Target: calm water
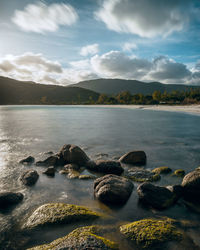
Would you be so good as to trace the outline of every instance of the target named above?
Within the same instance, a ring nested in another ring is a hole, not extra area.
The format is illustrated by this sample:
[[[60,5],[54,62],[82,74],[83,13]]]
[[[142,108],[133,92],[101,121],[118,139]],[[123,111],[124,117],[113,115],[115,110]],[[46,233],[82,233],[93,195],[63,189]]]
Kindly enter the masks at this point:
[[[24,188],[18,179],[23,170],[31,167],[19,165],[18,162],[25,157],[31,155],[40,160],[48,156],[44,153],[50,151],[57,152],[63,144],[75,144],[82,147],[89,156],[94,159],[99,158],[99,154],[108,154],[107,159],[112,159],[132,150],[145,150],[148,160],[145,169],[151,169],[164,165],[176,169],[181,168],[188,172],[200,165],[200,116],[181,113],[131,109],[73,106],[6,106],[0,108],[0,186],[1,190],[21,191],[25,196],[24,201],[14,209],[0,214],[1,230],[6,230],[6,228],[16,231],[19,224],[39,205],[49,202],[63,202],[89,206],[94,209],[108,212],[116,217],[116,224],[125,221],[132,221],[146,217],[164,215],[175,218],[199,221],[200,216],[190,211],[182,204],[178,204],[171,208],[162,212],[153,211],[142,208],[138,203],[136,190],[137,182],[131,197],[125,206],[121,208],[110,209],[93,199],[93,181],[69,180],[64,176],[57,173],[54,179],[41,174],[39,180],[35,186],[30,188]],[[30,246],[50,241],[69,232],[74,227],[65,227],[49,232],[33,236],[24,246]],[[181,179],[165,175],[157,184],[162,185],[180,183]],[[199,231],[189,232],[195,243],[200,245],[200,240],[197,236]],[[45,169],[33,165],[32,168],[37,169],[40,174]]]

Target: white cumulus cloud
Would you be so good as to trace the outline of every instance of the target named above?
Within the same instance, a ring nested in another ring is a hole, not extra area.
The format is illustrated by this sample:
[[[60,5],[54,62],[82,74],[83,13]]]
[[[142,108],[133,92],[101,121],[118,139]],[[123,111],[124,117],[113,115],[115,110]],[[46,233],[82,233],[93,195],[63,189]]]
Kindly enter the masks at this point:
[[[52,32],[56,31],[59,27],[61,25],[66,25],[68,26],[73,24],[77,21],[78,17],[78,15],[74,8],[71,5],[67,4],[60,3],[56,3],[49,5],[44,4],[46,3],[39,2],[36,4],[29,4],[23,9],[25,10],[16,10],[12,19],[13,22],[23,30],[27,32],[34,32],[39,33]]]
[[[138,48],[136,44],[133,42],[128,42],[124,43],[124,45],[122,47],[124,51],[128,51],[131,52],[132,50],[136,50]]]
[[[85,56],[97,54],[99,51],[99,45],[95,43],[95,44],[85,46],[81,48],[80,55]]]

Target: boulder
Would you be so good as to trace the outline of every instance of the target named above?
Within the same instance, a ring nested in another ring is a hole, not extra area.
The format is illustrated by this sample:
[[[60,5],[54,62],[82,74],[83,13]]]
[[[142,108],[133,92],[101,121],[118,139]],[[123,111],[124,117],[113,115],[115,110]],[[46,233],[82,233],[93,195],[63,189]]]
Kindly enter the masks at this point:
[[[108,160],[98,160],[94,162],[93,161],[89,161],[86,166],[86,168],[92,171],[102,173],[108,174],[112,174],[121,175],[122,174],[124,170],[121,165],[120,162],[116,161]]]
[[[153,173],[162,174],[167,174],[173,171],[172,170],[172,169],[166,166],[161,166],[163,167],[159,167],[152,170]]]
[[[101,214],[93,211],[85,207],[70,204],[60,203],[49,203],[41,206],[34,211],[23,226],[23,229],[30,229],[37,228],[48,225],[59,224],[67,224],[79,222],[84,221],[93,220],[98,218],[102,216]]]
[[[70,249],[79,250],[84,249],[93,250],[95,249],[110,250],[118,249],[118,244],[106,238],[102,237],[102,234],[106,233],[109,230],[105,230],[103,226],[86,226],[88,227],[84,227],[78,228],[73,231],[64,237],[57,239],[49,244],[42,245],[40,246],[34,247],[27,250],[41,250],[46,249],[53,250]]]
[[[145,219],[137,221],[124,225],[120,226],[120,231],[123,236],[132,242],[137,245],[138,249],[164,249],[162,244],[166,244],[172,241],[181,241],[183,237],[182,233],[177,229],[175,225],[175,221],[169,218],[164,218],[166,219]]]
[[[50,176],[54,176],[56,171],[57,170],[53,167],[49,167],[42,173],[47,175]]]
[[[36,162],[36,166],[49,166],[47,167],[52,166],[56,167],[58,166],[62,166],[64,165],[64,161],[63,160],[60,156],[56,155],[51,155],[53,156],[50,156],[46,159],[45,160]]]
[[[83,150],[79,147],[75,145],[67,144],[63,146],[58,154],[64,160],[65,164],[71,163],[72,164],[76,164],[80,166],[84,166],[90,159],[89,158]]]
[[[20,179],[24,185],[28,185],[29,186],[34,185],[37,181],[39,177],[39,173],[38,175],[37,171],[33,170],[28,170],[24,172],[20,178]]]
[[[13,205],[17,204],[22,201],[24,196],[23,195],[22,193],[18,192],[0,192],[0,208],[8,207]]]
[[[64,166],[64,170],[68,170],[66,171],[72,170],[76,171],[80,170],[80,166],[79,166],[75,164],[68,164]]]
[[[182,169],[178,169],[174,171],[173,175],[179,177],[184,177],[185,175],[185,171]]]
[[[113,204],[120,205],[126,203],[130,196],[132,192],[134,186],[132,182],[129,180],[125,178],[110,174],[99,178],[94,181],[94,191],[95,197],[104,203],[109,204]]]
[[[197,169],[197,170],[191,172],[186,175],[183,179],[182,183],[183,191],[183,195],[186,200],[196,203],[200,203],[200,170]]]
[[[137,165],[145,165],[146,163],[146,155],[144,151],[132,151],[122,156],[121,157],[119,160],[121,162],[126,164]]]
[[[144,204],[157,209],[165,209],[167,208],[176,202],[180,196],[178,188],[162,187],[153,185],[150,183],[142,183],[142,184],[138,186],[137,190],[139,198],[140,201]]]
[[[128,177],[134,181],[137,182],[154,182],[160,180],[160,175],[156,173],[146,170],[142,169],[138,170],[137,170],[132,169],[128,170]]]
[[[23,164],[27,165],[30,164],[34,163],[35,159],[33,158],[35,157],[29,156],[26,158],[21,160],[20,163]]]

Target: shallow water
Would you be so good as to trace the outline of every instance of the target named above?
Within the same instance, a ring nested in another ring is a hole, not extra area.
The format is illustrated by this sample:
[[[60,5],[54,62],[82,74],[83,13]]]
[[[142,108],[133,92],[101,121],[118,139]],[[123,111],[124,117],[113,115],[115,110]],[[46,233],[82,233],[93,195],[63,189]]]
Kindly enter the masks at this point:
[[[138,202],[136,190],[137,182],[131,196],[126,205],[120,208],[109,208],[94,199],[93,194],[93,180],[69,180],[57,172],[54,179],[41,174],[39,179],[35,186],[29,188],[22,186],[18,179],[23,170],[30,168],[36,168],[40,174],[45,168],[33,166],[23,166],[17,163],[25,157],[31,155],[40,160],[46,157],[45,152],[52,151],[56,153],[63,144],[75,144],[82,147],[92,159],[99,159],[103,153],[105,159],[112,159],[132,150],[142,150],[146,152],[148,161],[145,169],[151,169],[161,166],[168,166],[174,170],[181,168],[189,172],[200,165],[200,116],[174,112],[154,111],[138,109],[127,109],[103,107],[67,106],[1,106],[0,111],[0,186],[1,190],[21,191],[25,196],[24,201],[11,211],[5,211],[0,214],[1,228],[10,227],[12,231],[16,231],[19,224],[39,205],[49,202],[62,202],[83,205],[112,214],[116,218],[114,223],[121,223],[125,221],[134,221],[142,218],[162,215],[180,219],[199,221],[200,216],[190,211],[182,204],[178,204],[167,210],[160,212],[143,208]],[[74,228],[68,226],[43,234],[35,235],[24,247],[51,241],[56,238],[64,235]],[[167,175],[162,177],[157,184],[161,185],[176,184],[182,181],[178,178]],[[196,230],[190,234],[196,244],[200,244],[196,236],[200,232]]]

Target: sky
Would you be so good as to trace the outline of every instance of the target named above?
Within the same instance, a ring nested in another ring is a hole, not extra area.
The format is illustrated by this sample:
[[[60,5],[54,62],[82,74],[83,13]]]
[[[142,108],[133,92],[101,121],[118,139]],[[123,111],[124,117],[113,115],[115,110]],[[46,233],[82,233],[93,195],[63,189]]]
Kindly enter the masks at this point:
[[[102,78],[134,79],[147,82],[157,81],[169,84],[179,84],[200,85],[200,0],[70,0],[48,0],[44,1],[34,0],[0,0],[0,75],[20,80],[29,81],[46,84],[70,85],[81,81]]]

